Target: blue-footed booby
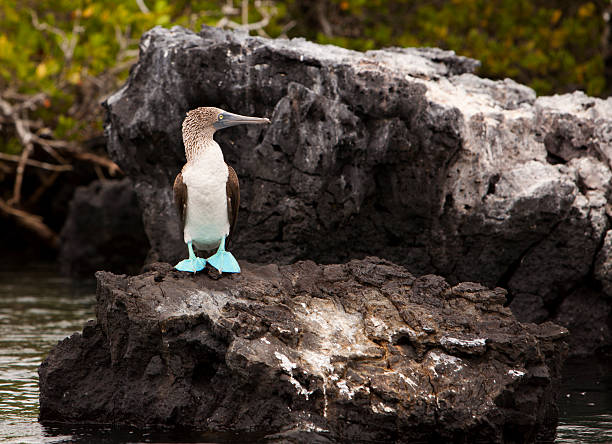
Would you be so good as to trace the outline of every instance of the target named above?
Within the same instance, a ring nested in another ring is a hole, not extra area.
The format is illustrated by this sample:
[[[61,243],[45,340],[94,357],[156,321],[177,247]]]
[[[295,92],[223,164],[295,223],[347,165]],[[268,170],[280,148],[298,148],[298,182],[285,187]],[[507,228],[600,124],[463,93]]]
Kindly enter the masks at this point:
[[[207,262],[220,272],[240,273],[240,268],[234,256],[225,249],[234,230],[237,218],[240,196],[238,177],[232,167],[226,164],[220,147],[212,137],[216,130],[240,124],[258,124],[271,123],[267,118],[249,117],[230,113],[215,107],[199,107],[188,112],[182,126],[182,132],[187,162],[176,177],[174,184],[174,199],[182,221],[184,240],[188,247],[189,258],[178,263],[175,267],[179,271],[196,272],[202,270]],[[195,255],[193,247],[203,251],[218,248],[216,253],[206,260]]]

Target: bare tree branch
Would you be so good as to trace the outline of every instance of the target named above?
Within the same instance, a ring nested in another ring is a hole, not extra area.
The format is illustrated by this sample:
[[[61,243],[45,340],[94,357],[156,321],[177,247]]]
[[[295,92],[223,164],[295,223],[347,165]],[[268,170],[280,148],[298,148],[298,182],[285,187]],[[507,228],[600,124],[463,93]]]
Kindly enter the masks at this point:
[[[61,156],[62,155],[58,154],[56,150],[46,144],[39,144],[42,148],[58,162],[63,165],[69,164],[68,163],[68,161]]]
[[[250,32],[255,30],[260,36],[269,37],[264,28],[269,24],[271,19],[277,12],[273,2],[265,2],[261,0],[255,0],[254,4],[255,8],[263,18],[255,23],[248,23],[248,13],[249,9],[248,0],[242,0],[240,9],[233,8],[233,4],[229,2],[222,8],[222,12],[225,14],[216,25],[218,27],[223,27]],[[228,15],[237,15],[239,12],[241,15],[241,20],[242,24],[237,23],[229,19]]]
[[[284,28],[281,29],[279,37],[283,38],[287,38],[287,32],[291,29],[296,26],[297,22],[298,21],[292,20],[291,20],[282,27]]]
[[[240,13],[240,9],[235,8],[233,4],[233,0],[227,0],[225,5],[222,6],[221,11],[225,16],[229,16],[236,15]]]
[[[326,2],[318,0],[315,7],[317,12],[317,17],[322,30],[324,35],[329,38],[333,37],[333,33],[331,25],[328,20],[326,14]]]
[[[14,208],[1,199],[0,200],[0,211],[13,218],[20,224],[34,233],[48,245],[54,248],[59,248],[59,236],[44,223],[42,217],[30,213],[25,211]]]
[[[23,181],[23,177],[28,159],[34,148],[32,143],[28,142],[25,146],[22,152],[17,166],[16,173],[16,177],[14,182],[13,195],[8,202],[10,205],[14,205],[20,202],[21,198],[21,190]]]
[[[70,151],[71,155],[75,158],[97,164],[101,166],[106,168],[111,176],[114,176],[118,173],[122,173],[121,168],[115,163],[111,160],[105,157],[97,155],[93,153],[81,151]]]
[[[70,165],[58,165],[27,158],[26,164],[35,167],[50,171],[56,171],[60,172],[73,170],[73,167]],[[11,162],[21,162],[21,156],[12,155],[0,152],[0,160]]]
[[[138,6],[142,13],[146,14],[150,13],[150,11],[146,5],[143,0],[136,0],[136,2]]]
[[[26,204],[29,207],[37,203],[42,196],[55,182],[62,172],[58,171],[55,171],[51,174],[43,177],[41,177],[41,184],[33,194],[28,197]]]
[[[23,101],[15,105],[4,99],[5,93],[0,98],[0,113],[4,115],[3,122],[8,122],[13,124],[19,140],[23,148],[20,157],[1,153],[0,159],[17,163],[13,188],[13,195],[6,204],[15,205],[21,202],[21,192],[26,166],[32,166],[56,172],[73,170],[72,166],[68,165],[68,161],[56,151],[58,149],[76,159],[87,161],[95,165],[97,174],[100,175],[99,167],[101,166],[107,169],[110,176],[114,176],[121,171],[117,164],[106,157],[83,151],[77,143],[66,141],[43,138],[32,132],[27,116],[21,116],[41,102],[47,97],[43,94],[37,94],[33,96],[18,96]],[[28,158],[34,152],[34,144],[40,146],[61,165],[55,165]],[[38,128],[39,133],[46,128]]]
[[[20,202],[21,196],[21,189],[23,181],[23,176],[28,159],[34,148],[32,141],[32,133],[26,129],[23,120],[19,118],[18,114],[13,108],[10,103],[0,98],[0,108],[5,115],[11,117],[13,120],[17,134],[23,147],[23,149],[17,166],[16,173],[13,189],[13,195],[8,203],[12,205]],[[22,109],[26,108],[24,105]]]
[[[243,27],[247,25],[248,25],[249,21],[248,19],[249,5],[249,1],[247,0],[242,0],[241,9],[241,13],[242,25]]]
[[[78,42],[80,34],[85,31],[84,27],[80,25],[80,15],[79,13],[74,21],[72,30],[69,36],[65,31],[64,31],[54,26],[39,21],[36,11],[30,9],[30,14],[32,19],[32,23],[35,28],[40,31],[47,31],[59,36],[60,40],[59,44],[60,48],[64,54],[65,63],[61,70],[65,70],[71,63],[74,55],[74,51]]]

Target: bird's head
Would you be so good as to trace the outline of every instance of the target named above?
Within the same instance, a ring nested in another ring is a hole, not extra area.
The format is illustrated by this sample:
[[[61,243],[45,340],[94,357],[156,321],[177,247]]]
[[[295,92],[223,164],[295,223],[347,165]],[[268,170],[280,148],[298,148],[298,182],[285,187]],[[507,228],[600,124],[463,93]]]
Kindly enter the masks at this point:
[[[270,123],[270,120],[266,118],[244,116],[231,113],[215,107],[201,107],[188,111],[186,117],[183,122],[183,135],[192,137],[203,132],[210,134],[211,137],[215,130],[226,128],[232,126],[243,124],[263,124]]]

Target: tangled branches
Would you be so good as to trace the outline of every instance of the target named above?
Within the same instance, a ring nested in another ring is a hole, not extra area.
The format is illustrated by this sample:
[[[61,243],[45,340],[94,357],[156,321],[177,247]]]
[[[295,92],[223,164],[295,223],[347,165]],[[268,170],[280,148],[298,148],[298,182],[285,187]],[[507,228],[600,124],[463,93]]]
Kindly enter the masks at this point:
[[[85,150],[75,142],[55,139],[51,137],[52,131],[39,119],[35,120],[30,117],[37,109],[45,104],[48,99],[44,93],[29,95],[19,94],[9,89],[0,94],[0,128],[5,135],[12,133],[16,136],[23,149],[19,155],[9,154],[0,152],[0,165],[3,175],[14,176],[12,194],[7,200],[0,199],[0,212],[14,219],[20,224],[30,230],[48,245],[54,247],[58,246],[58,235],[43,222],[42,217],[31,213],[22,209],[23,199],[22,190],[25,172],[27,167],[39,169],[46,172],[36,190],[27,198],[30,204],[34,203],[52,186],[62,173],[72,171],[74,160],[86,161],[93,164],[99,176],[104,178],[103,169],[106,169],[109,176],[115,176],[120,170],[116,164],[106,157]],[[51,161],[44,161],[33,158],[37,150]]]
[[[77,137],[60,138],[54,130],[58,117],[52,106],[57,98],[47,92],[29,94],[20,92],[19,81],[4,86],[0,85],[0,118],[0,136],[5,142],[4,150],[0,150],[0,180],[6,184],[12,183],[11,191],[5,189],[0,195],[0,215],[10,218],[30,231],[49,246],[57,248],[59,237],[43,220],[41,216],[29,211],[62,176],[74,170],[76,161],[90,163],[98,177],[115,176],[120,172],[119,167],[106,156],[90,152],[79,142],[98,135],[99,129],[80,129]],[[119,46],[115,65],[98,76],[88,75],[85,69],[77,82],[69,80],[69,71],[74,61],[76,48],[86,29],[80,24],[81,12],[76,15],[69,32],[41,21],[35,10],[29,10],[31,25],[36,32],[46,35],[56,42],[60,52],[60,69],[55,75],[55,96],[67,95],[78,96],[69,108],[59,113],[77,122],[91,122],[102,119],[99,103],[118,85],[117,73],[132,65],[136,52],[128,47],[135,44],[129,37],[129,32],[123,35],[117,27],[115,36]],[[30,171],[32,178],[38,178],[38,186],[24,197],[24,180]],[[12,150],[6,148],[14,140],[14,146]]]

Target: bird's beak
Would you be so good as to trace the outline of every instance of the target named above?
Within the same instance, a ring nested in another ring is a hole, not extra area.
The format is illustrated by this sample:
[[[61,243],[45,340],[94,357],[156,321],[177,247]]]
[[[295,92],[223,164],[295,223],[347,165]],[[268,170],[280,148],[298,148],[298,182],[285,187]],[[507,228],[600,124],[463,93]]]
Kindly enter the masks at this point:
[[[227,112],[223,112],[215,122],[213,125],[215,129],[220,129],[242,124],[269,124],[270,120],[266,118],[244,116]]]

